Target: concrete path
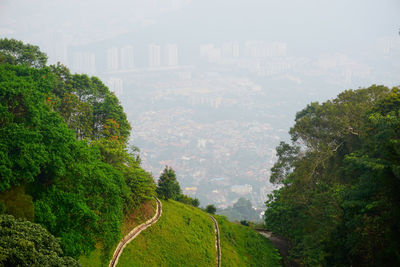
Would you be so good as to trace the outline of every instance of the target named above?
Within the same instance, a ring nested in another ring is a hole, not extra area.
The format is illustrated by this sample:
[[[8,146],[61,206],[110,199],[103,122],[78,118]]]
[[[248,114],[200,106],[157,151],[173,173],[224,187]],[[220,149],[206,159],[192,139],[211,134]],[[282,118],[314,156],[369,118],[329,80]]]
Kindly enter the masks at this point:
[[[217,255],[216,261],[217,263],[217,267],[221,267],[221,253],[220,238],[220,234],[218,224],[216,220],[213,216],[210,216],[213,221],[214,225],[215,233]]]
[[[159,200],[158,198],[155,198],[157,203],[157,207],[155,215],[149,220],[141,224],[136,227],[121,240],[116,249],[110,262],[109,267],[114,267],[117,265],[118,261],[119,258],[122,253],[125,246],[135,238],[144,230],[148,227],[157,222],[160,217],[161,217],[162,211],[162,204]]]

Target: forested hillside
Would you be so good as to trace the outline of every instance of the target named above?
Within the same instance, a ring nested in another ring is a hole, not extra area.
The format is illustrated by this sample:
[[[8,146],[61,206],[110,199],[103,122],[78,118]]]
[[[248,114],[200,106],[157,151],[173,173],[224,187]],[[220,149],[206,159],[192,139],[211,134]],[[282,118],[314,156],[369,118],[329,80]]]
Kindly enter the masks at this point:
[[[114,94],[96,77],[89,77],[84,74],[71,74],[66,66],[60,65],[46,66],[46,56],[37,47],[14,40],[0,39],[0,212],[39,224],[60,240],[61,250],[57,250],[58,254],[77,258],[81,255],[90,253],[97,245],[103,248],[104,260],[121,236],[121,225],[123,218],[128,215],[144,201],[155,194],[155,186],[152,176],[140,167],[140,159],[135,148],[130,149],[127,143],[131,128],[122,107]],[[2,244],[0,251],[0,263],[15,265],[21,256],[8,243]],[[28,240],[36,234],[27,227],[19,227],[17,231]],[[8,217],[1,216],[0,223],[9,221]],[[60,259],[58,266],[69,265],[63,263]],[[43,262],[43,266],[55,264]],[[18,239],[21,244],[25,239]]]
[[[383,86],[374,86],[368,88],[345,91],[332,100],[322,103],[312,103],[296,115],[295,124],[290,131],[292,143],[280,143],[277,149],[278,160],[272,169],[271,182],[282,184],[281,188],[270,195],[265,216],[265,222],[268,229],[289,239],[292,243],[291,258],[305,266],[400,266],[400,260],[400,116],[400,88],[389,89]]]

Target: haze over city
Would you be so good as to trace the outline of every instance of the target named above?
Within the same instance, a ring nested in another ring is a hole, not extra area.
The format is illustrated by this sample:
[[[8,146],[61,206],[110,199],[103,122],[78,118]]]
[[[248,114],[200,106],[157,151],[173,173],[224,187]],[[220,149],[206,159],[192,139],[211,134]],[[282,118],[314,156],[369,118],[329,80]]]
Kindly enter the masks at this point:
[[[288,130],[293,124],[295,114],[312,101],[324,101],[334,97],[343,90],[382,84],[390,87],[400,85],[400,2],[396,0],[375,1],[371,0],[335,1],[308,0],[304,1],[219,0],[87,1],[46,0],[40,1],[0,0],[0,36],[18,39],[38,46],[48,55],[51,65],[59,62],[69,67],[73,72],[99,76],[119,98],[132,126],[131,144],[140,148],[143,167],[157,179],[165,164],[172,167],[185,194],[199,198],[203,206],[212,202],[219,208],[230,206],[241,197],[249,199],[255,207],[263,209],[267,196],[275,187],[269,183],[270,169],[276,160],[275,147],[283,140],[289,140]]]

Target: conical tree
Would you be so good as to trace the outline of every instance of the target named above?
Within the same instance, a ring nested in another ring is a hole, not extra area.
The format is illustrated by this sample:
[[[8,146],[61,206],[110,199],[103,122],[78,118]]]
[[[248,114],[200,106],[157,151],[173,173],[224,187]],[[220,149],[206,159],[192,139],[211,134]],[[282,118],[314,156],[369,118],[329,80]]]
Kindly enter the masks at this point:
[[[165,200],[172,199],[176,199],[181,193],[181,189],[176,177],[175,171],[171,168],[167,166],[166,166],[159,178],[158,182],[158,186],[156,190],[158,195],[160,198],[164,198]]]

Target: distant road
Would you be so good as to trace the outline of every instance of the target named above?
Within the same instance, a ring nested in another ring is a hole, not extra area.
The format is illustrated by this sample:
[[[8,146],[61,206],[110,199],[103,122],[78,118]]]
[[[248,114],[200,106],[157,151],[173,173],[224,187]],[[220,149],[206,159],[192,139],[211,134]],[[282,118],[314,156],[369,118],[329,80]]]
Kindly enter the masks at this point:
[[[216,245],[217,255],[217,260],[216,258],[217,263],[217,267],[221,267],[221,253],[220,238],[220,234],[218,224],[216,220],[213,216],[210,216],[214,223]]]
[[[158,221],[162,214],[162,204],[159,200],[158,198],[155,198],[157,203],[157,207],[155,215],[149,220],[141,224],[136,227],[121,240],[116,249],[110,262],[109,267],[114,267],[117,265],[119,258],[122,253],[125,246],[140,234],[145,229],[153,224]]]

